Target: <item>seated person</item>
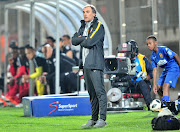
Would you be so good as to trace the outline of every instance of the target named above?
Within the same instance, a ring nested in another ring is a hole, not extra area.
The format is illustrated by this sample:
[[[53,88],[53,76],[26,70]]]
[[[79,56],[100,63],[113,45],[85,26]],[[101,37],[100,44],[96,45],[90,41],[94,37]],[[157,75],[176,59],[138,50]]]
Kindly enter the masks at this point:
[[[53,48],[55,48],[55,44],[53,44],[57,41],[51,36],[47,36],[46,39],[46,43],[47,43]]]
[[[60,62],[59,60],[60,66],[60,71],[59,76],[60,74],[60,79],[61,93],[66,93],[71,92],[75,90],[76,90],[76,84],[77,80],[76,78],[76,74],[72,72],[72,67],[75,66],[75,61],[72,59],[68,57],[64,54],[60,53]],[[55,49],[54,49],[48,44],[47,44],[42,48],[42,52],[43,52],[46,59],[47,65],[47,75],[42,76],[41,79],[42,82],[46,82],[47,81],[50,87],[50,92],[51,94],[55,94],[55,72],[56,60]],[[76,79],[71,79],[74,78]]]
[[[15,41],[11,41],[9,44],[10,52],[8,55],[8,59],[9,63],[7,67],[7,71],[6,75],[7,79],[7,87],[8,87],[6,95],[5,96],[3,92],[2,95],[3,96],[1,96],[4,101],[10,101],[12,95],[15,95],[13,94],[15,90],[16,92],[17,87],[15,81],[10,81],[17,73],[18,66],[17,66],[18,50],[18,46],[17,46]]]
[[[76,61],[76,65],[79,65],[79,60],[76,55],[77,51],[74,49],[73,48],[71,43],[71,39],[69,35],[63,35],[62,39],[63,41],[62,52],[64,53],[71,58],[72,58]]]
[[[134,59],[134,61],[136,65],[136,73],[134,81],[135,85],[135,88],[141,91],[142,94],[148,108],[149,110],[149,106],[152,101],[152,98],[150,94],[150,87],[149,89],[150,80],[152,77],[152,66],[151,64],[145,56],[139,53],[138,52],[138,47],[137,43],[133,40],[131,40],[126,42],[127,44],[131,44],[133,48],[132,49],[133,51],[132,56]]]
[[[68,57],[73,58],[73,53],[69,45],[65,45],[65,44],[62,38],[59,39],[59,44],[61,52],[66,54]]]
[[[17,105],[22,102],[22,97],[27,96],[28,96],[29,92],[29,84],[28,82],[24,82],[23,78],[21,77],[24,75],[29,74],[29,63],[27,58],[26,57],[25,53],[25,49],[24,47],[20,47],[18,51],[19,51],[19,57],[17,59],[17,63],[16,63],[18,67],[16,73],[17,74],[10,79],[10,83],[13,88],[10,92],[10,88],[6,96],[9,97],[10,97],[10,102],[16,105]]]
[[[23,77],[25,81],[28,81],[30,77],[32,79],[37,79],[35,80],[36,82],[36,88],[38,96],[46,94],[45,93],[45,87],[43,83],[42,84],[38,78],[38,77],[42,76],[44,70],[45,72],[46,68],[46,60],[43,58],[36,56],[36,52],[34,48],[28,45],[25,50],[26,56],[29,60],[32,60],[34,64],[35,72],[30,75],[24,75]]]
[[[9,47],[11,51],[11,53],[10,53],[8,58],[9,62],[10,69],[9,69],[13,77],[14,76],[15,76],[17,72],[18,67],[17,64],[17,59],[19,55],[18,52],[18,46],[16,46],[16,44],[13,40],[11,43],[10,41]]]

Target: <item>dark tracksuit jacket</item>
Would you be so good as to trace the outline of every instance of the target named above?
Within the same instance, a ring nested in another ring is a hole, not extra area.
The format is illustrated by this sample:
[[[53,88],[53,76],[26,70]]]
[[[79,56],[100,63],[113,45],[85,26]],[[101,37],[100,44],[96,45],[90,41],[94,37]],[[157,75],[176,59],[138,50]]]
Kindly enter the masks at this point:
[[[81,26],[78,32],[76,32],[72,38],[72,44],[76,46],[80,44],[81,47],[80,52],[80,59],[82,60],[82,47],[88,48],[89,49],[89,53],[86,58],[84,68],[89,69],[93,69],[102,70],[103,72],[104,68],[104,55],[103,44],[105,32],[104,30],[104,26],[98,20],[96,16],[94,20],[93,19],[93,24],[91,25],[89,29],[88,37],[89,38],[85,39],[85,35],[84,37],[83,34],[85,27],[85,22],[83,19],[81,22]],[[82,67],[82,62],[81,60],[81,64],[80,67]],[[81,36],[83,36],[82,37],[78,37]]]
[[[99,18],[95,17],[91,24],[91,25],[88,31],[88,36],[83,36],[83,33],[85,29],[85,22],[83,19],[81,22],[81,26],[78,32],[76,32],[72,38],[72,44],[76,46],[79,45],[81,46],[80,55],[80,68],[82,68],[82,47],[90,49],[89,50],[89,52],[85,59],[85,62],[83,67],[84,73],[84,77],[86,85],[87,86],[90,97],[92,114],[92,118],[93,120],[97,120],[98,119],[99,107],[100,105],[100,119],[106,120],[107,100],[106,93],[104,87],[104,79],[103,75],[104,65],[104,53],[103,46],[105,31],[104,32],[104,27],[98,19]],[[87,39],[84,38],[88,37],[87,38]]]

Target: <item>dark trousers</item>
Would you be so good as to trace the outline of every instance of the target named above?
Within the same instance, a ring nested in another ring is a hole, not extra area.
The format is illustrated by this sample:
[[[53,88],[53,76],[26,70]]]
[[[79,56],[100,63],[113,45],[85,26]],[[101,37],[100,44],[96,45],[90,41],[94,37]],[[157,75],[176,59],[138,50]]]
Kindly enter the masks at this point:
[[[55,77],[53,77],[49,80],[48,79],[48,83],[50,88],[50,94],[55,94]]]
[[[148,84],[143,80],[139,81],[136,83],[136,88],[140,89],[142,94],[143,94],[143,97],[145,101],[147,106],[150,105],[151,101],[152,103],[152,98],[150,94],[150,89],[149,91]]]
[[[100,70],[84,69],[84,76],[86,87],[87,87],[90,98],[92,114],[92,120],[98,120],[99,108],[100,110],[100,119],[106,120],[107,103],[107,98],[105,89],[104,84],[104,76],[102,71]]]

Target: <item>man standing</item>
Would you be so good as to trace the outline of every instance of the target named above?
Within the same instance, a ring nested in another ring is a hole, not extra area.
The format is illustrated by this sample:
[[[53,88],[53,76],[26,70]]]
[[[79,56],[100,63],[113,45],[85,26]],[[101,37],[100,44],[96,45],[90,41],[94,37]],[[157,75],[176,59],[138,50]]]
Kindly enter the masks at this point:
[[[104,57],[103,44],[105,32],[103,26],[96,16],[96,8],[92,5],[88,5],[83,8],[83,12],[84,20],[81,21],[81,26],[78,32],[75,33],[72,39],[72,44],[76,46],[76,45],[80,45],[81,47],[81,55],[80,59],[82,59],[81,67],[83,66],[84,75],[85,83],[87,87],[90,98],[92,114],[92,119],[91,119],[85,124],[81,126],[84,127],[93,127],[91,126],[98,127],[104,127],[106,124],[105,119],[106,121],[107,102],[107,98],[104,86],[103,69],[104,71]],[[98,116],[100,110],[100,118],[98,121]]]

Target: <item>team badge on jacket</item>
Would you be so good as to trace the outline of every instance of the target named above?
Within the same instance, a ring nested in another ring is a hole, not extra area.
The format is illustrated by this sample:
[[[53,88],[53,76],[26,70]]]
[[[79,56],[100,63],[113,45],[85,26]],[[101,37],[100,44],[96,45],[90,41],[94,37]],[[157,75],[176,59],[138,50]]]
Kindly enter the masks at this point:
[[[161,52],[160,54],[159,54],[162,59],[163,57],[162,53]]]

